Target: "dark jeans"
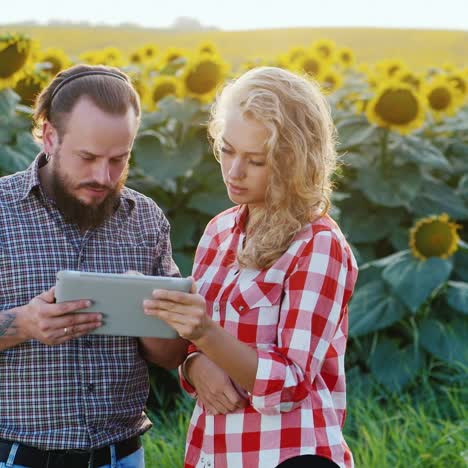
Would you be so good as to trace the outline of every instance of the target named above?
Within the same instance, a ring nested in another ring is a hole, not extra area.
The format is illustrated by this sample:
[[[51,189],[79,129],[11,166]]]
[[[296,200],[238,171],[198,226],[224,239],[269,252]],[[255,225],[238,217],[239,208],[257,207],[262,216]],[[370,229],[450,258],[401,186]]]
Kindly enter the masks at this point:
[[[303,455],[301,456],[297,456],[286,460],[279,464],[276,468],[338,468],[338,465],[332,461],[326,458],[320,456],[314,455]]]

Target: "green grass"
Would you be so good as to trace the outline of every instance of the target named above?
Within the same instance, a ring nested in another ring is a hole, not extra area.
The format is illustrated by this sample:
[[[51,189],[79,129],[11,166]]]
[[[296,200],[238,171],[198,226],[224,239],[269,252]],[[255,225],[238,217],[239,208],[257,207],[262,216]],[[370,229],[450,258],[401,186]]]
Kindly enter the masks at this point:
[[[354,455],[356,468],[402,468],[413,467],[436,468],[462,468],[468,466],[468,428],[467,389],[457,384],[450,387],[440,387],[436,390],[426,383],[422,383],[418,389],[410,394],[389,395],[375,385],[365,393],[359,389],[350,390],[348,397],[348,416],[345,427],[345,437]],[[183,466],[183,458],[185,434],[193,403],[187,396],[177,400],[176,409],[151,416],[155,426],[143,438],[148,468],[159,467],[175,468]]]

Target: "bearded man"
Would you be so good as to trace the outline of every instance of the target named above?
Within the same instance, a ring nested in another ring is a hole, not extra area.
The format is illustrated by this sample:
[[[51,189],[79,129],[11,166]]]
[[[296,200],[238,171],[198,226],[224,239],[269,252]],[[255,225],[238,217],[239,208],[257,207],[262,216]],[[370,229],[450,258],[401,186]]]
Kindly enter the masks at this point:
[[[178,270],[172,259],[168,221],[153,200],[125,186],[132,146],[139,126],[141,110],[138,96],[126,74],[112,67],[79,65],[59,73],[37,99],[34,116],[36,125],[34,132],[43,149],[27,170],[0,179],[0,466],[43,468],[62,467],[144,467],[144,458],[139,436],[151,426],[144,410],[149,390],[147,360],[166,368],[175,368],[184,360],[187,342],[180,338],[172,340],[89,334],[103,323],[101,314],[74,312],[89,305],[86,299],[58,304],[54,300],[55,273],[63,269],[112,273],[122,273],[132,270],[145,274],[167,276],[178,275]]]

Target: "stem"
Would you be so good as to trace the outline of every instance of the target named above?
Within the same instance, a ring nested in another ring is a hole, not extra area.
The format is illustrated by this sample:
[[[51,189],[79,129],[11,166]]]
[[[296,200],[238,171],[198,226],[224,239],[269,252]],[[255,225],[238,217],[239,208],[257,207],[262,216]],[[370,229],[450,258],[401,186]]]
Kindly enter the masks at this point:
[[[383,129],[382,131],[381,146],[381,156],[384,167],[388,167],[389,163],[388,147],[388,143],[389,135],[390,131],[387,129]]]

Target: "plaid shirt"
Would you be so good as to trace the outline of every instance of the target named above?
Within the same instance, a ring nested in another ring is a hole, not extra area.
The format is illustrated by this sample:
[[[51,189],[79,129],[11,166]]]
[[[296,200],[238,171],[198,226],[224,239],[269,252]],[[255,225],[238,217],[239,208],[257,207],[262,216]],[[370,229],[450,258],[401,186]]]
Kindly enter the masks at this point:
[[[231,334],[256,349],[258,356],[258,366],[253,391],[248,395],[250,403],[247,407],[225,415],[209,415],[198,400],[189,427],[186,450],[186,467],[272,467],[289,458],[305,454],[317,454],[333,460],[340,467],[353,467],[353,458],[341,432],[345,420],[346,396],[344,361],[348,322],[347,306],[357,277],[357,266],[352,253],[336,223],[328,215],[304,227],[296,236],[286,252],[270,268],[262,270],[239,269],[233,261],[245,237],[244,230],[246,211],[245,207],[234,207],[215,217],[209,224],[199,244],[194,265],[194,273],[199,291],[206,299],[209,314]],[[195,397],[194,390],[180,373],[182,386]]]
[[[151,425],[144,412],[149,386],[147,366],[138,351],[138,339],[131,337],[88,335],[57,346],[47,346],[34,339],[0,352],[0,438],[13,440],[45,449],[87,449],[100,447],[145,432]],[[117,273],[135,270],[145,274],[168,275],[174,273],[169,236],[169,225],[162,212],[152,200],[128,188],[123,188],[119,206],[114,215],[99,228],[81,235],[76,227],[65,223],[57,208],[43,195],[38,176],[38,169],[45,161],[41,154],[26,171],[0,178],[0,312],[27,304],[31,299],[54,285],[57,271],[64,269]]]

